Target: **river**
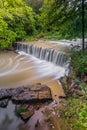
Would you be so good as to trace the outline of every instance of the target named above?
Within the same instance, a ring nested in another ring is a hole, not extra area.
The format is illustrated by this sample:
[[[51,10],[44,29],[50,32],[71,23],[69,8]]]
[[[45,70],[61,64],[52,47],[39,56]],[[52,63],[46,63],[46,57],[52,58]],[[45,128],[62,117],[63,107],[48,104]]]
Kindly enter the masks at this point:
[[[51,89],[53,98],[56,100],[58,100],[58,96],[63,95],[64,95],[63,89],[62,88],[59,84],[57,79],[65,74],[65,68],[63,67],[57,66],[52,64],[52,63],[42,60],[40,60],[30,55],[26,55],[22,52],[19,53],[21,54],[18,54],[12,51],[5,51],[0,53],[0,88],[8,88],[21,86],[25,86],[25,85],[38,83],[47,84]],[[34,115],[28,123],[27,125],[20,119],[17,117],[16,116],[14,112],[15,108],[15,105],[10,102],[9,103],[8,107],[3,109],[1,107],[0,110],[0,130],[29,130],[28,124],[31,124],[32,122],[35,123],[35,117],[37,120],[38,114],[39,113],[35,113],[36,115],[36,116]],[[48,128],[49,127],[45,126],[42,130],[48,130]],[[34,130],[33,127],[34,125],[32,124],[30,130]],[[40,116],[42,116],[42,117],[40,118],[44,118],[43,117],[39,111]],[[57,95],[56,97],[54,96]]]

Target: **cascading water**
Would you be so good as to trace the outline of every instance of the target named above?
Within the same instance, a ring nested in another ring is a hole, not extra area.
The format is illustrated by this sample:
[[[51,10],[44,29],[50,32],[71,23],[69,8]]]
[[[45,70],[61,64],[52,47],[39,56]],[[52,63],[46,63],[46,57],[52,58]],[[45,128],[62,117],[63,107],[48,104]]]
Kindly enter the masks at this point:
[[[56,65],[63,66],[67,63],[68,58],[69,58],[67,54],[66,56],[66,53],[59,51],[56,50],[51,48],[45,48],[37,46],[35,46],[31,44],[27,44],[17,43],[17,51],[22,51],[28,54],[35,56],[37,58],[42,59],[40,60],[45,60],[51,62]]]
[[[58,96],[65,95],[64,94],[64,93],[61,86],[59,84],[58,86],[58,81],[55,79],[58,79],[63,76],[64,76],[65,72],[65,66],[67,61],[67,57],[65,53],[63,52],[56,51],[55,49],[51,48],[43,48],[39,46],[22,44],[23,43],[18,43],[16,48],[19,53],[20,54],[15,53],[11,51],[5,51],[0,53],[0,86],[1,88],[6,87],[12,87],[25,86],[25,85],[38,83],[47,84],[51,89],[53,98],[56,98],[58,101]],[[19,118],[18,119],[14,113],[15,106],[10,102],[7,108],[3,109],[0,108],[0,113],[1,111],[0,118],[0,130],[7,130],[5,129],[12,130],[34,130],[33,127],[36,122],[34,119],[37,119],[38,115],[34,115],[31,119],[27,124],[23,123]],[[44,130],[48,130],[48,128],[46,129],[44,128],[45,126],[44,127],[40,129]],[[42,112],[41,113],[43,116]],[[30,129],[29,127],[30,124]],[[56,94],[57,96],[55,96]],[[41,119],[40,117],[39,119]],[[26,53],[23,53],[24,52]]]

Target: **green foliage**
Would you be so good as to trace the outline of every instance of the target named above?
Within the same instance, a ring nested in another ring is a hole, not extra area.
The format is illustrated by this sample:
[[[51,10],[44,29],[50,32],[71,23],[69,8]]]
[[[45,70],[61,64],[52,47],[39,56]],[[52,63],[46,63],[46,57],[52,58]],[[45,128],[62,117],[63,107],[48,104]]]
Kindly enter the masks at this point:
[[[62,35],[60,34],[58,34],[60,33],[56,31],[52,31],[50,32],[44,32],[43,34],[43,38],[46,39],[62,39]]]
[[[15,41],[16,33],[8,29],[8,24],[2,19],[0,19],[0,48],[2,49],[8,47],[8,46],[11,47],[11,44],[9,44]]]
[[[67,129],[78,130],[86,130],[87,128],[87,104],[86,99],[82,98],[84,97],[77,99],[76,99],[72,97],[70,99],[70,97],[65,101],[63,102],[64,108],[60,110],[60,114],[63,122],[64,120],[65,124],[65,125]]]
[[[26,112],[27,110],[27,108],[23,107],[21,107],[16,110],[16,114],[19,115],[23,112]]]
[[[63,0],[44,0],[44,3],[41,9],[40,8],[41,12],[41,16],[43,23],[43,30],[46,31],[58,31],[59,36],[62,36],[62,40],[64,38],[68,39],[72,38],[72,39],[76,37],[81,37],[81,32],[82,28],[81,30],[82,25],[81,20],[81,0],[76,1],[74,0],[70,1],[66,0],[67,1]],[[86,12],[85,14],[85,24],[87,20],[87,17]],[[85,4],[85,12],[87,11],[87,4]],[[85,32],[87,32],[86,23],[85,25]]]
[[[79,121],[77,121],[78,125],[81,127],[87,128],[87,104],[82,107],[80,112],[79,113]]]
[[[44,0],[23,0],[27,5],[33,8],[33,9],[37,14],[40,13],[39,9],[41,8]]]
[[[22,0],[13,0],[15,1],[9,0],[4,0],[0,1],[0,47],[3,48],[11,47],[12,42],[19,40],[25,39],[23,38],[27,35],[33,35],[36,29],[35,20],[35,15],[36,15],[33,11],[31,7],[27,6]]]
[[[87,75],[87,50],[86,49],[83,53],[82,51],[74,52],[76,51],[72,52],[71,56],[72,58],[72,65],[74,69],[76,76],[79,76],[80,78],[84,76],[85,75]]]
[[[64,39],[62,38],[68,39],[77,37],[81,37],[81,0],[76,1],[74,0],[70,1],[68,0],[64,1],[66,0],[29,0],[1,0],[0,3],[0,20],[4,20],[3,21],[1,24],[2,27],[5,22],[7,24],[5,30],[1,28],[0,31],[2,37],[1,40],[0,44],[1,48],[3,48],[10,47],[12,42],[20,40],[24,40],[26,36],[31,36],[41,34],[43,31],[44,38],[47,39]],[[85,33],[87,37],[87,25],[85,24]],[[87,13],[85,13],[85,22],[86,24],[87,18]],[[85,12],[87,11],[87,4],[85,4]],[[3,34],[4,31],[4,36]]]

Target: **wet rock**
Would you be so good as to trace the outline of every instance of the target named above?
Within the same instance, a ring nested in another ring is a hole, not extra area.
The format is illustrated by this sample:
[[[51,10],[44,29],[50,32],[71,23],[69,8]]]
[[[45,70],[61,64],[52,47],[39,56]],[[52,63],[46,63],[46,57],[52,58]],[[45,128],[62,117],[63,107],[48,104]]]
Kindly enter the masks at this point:
[[[0,90],[0,99],[11,98],[13,102],[18,103],[25,103],[40,102],[44,102],[48,100],[52,100],[51,92],[49,88],[47,88],[49,87],[45,85],[41,85],[39,82],[39,84],[33,85],[29,85],[25,87],[23,86],[24,87],[13,88],[7,89],[5,88]]]
[[[10,98],[15,95],[18,95],[24,92],[24,87],[19,87],[17,88],[6,88],[0,89],[0,99]]]
[[[27,120],[28,119],[34,114],[34,107],[33,106],[29,106],[25,112],[21,112],[20,115],[23,120]]]
[[[32,105],[22,104],[24,105],[17,105],[16,108],[16,114],[20,116],[24,121],[28,120],[34,113],[35,109],[34,111],[34,106]]]
[[[51,100],[52,100],[51,92],[49,88],[45,85],[35,84],[37,85],[33,85],[25,87],[24,88],[23,92],[22,90],[21,93],[17,92],[15,93],[17,94],[13,94],[12,99],[13,102],[18,103],[32,103],[41,102],[45,102]]]
[[[52,102],[52,97],[50,88],[48,86],[44,85],[43,85],[39,83],[40,84],[30,85],[24,86],[16,88],[12,88],[8,89],[4,88],[5,89],[0,89],[0,106],[3,107],[7,106],[9,98],[10,98],[10,101],[11,99],[13,103],[16,104],[16,114],[20,116],[22,119],[26,121],[27,120],[34,114],[35,110],[37,110],[43,106],[45,104],[50,102],[51,100]]]
[[[45,105],[42,103],[35,103],[33,104],[22,104],[16,105],[16,107],[15,111],[17,115],[21,117],[24,121],[26,121],[34,114],[36,110],[38,110],[43,106]]]
[[[9,99],[2,99],[4,100],[0,100],[0,107],[5,108],[3,107],[7,107]]]
[[[10,93],[9,89],[1,89],[0,92],[0,100],[3,99],[7,98],[11,98],[12,94]]]
[[[24,120],[28,120],[34,113],[34,111],[32,110],[28,110],[28,111],[20,113],[21,118]]]

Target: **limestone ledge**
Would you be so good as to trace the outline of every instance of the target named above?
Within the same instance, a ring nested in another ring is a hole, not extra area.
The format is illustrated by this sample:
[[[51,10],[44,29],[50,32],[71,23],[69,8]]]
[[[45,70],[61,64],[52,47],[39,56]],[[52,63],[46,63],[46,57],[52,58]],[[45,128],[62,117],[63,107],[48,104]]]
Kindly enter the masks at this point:
[[[10,99],[16,106],[16,112],[23,120],[27,120],[28,119],[34,114],[35,110],[39,109],[41,106],[50,101],[52,101],[52,97],[50,88],[46,85],[45,85],[38,83],[39,84],[31,85],[24,86],[13,88],[4,88],[0,89],[0,107],[5,107],[9,104],[8,103]]]

